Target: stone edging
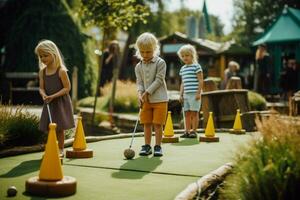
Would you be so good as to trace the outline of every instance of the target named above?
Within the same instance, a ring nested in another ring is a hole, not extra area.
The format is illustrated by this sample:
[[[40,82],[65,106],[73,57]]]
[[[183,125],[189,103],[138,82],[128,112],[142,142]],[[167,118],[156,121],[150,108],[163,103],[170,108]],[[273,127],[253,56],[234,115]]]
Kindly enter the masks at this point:
[[[226,164],[222,166],[208,174],[202,177],[195,182],[190,184],[181,192],[176,196],[175,200],[187,200],[194,199],[195,196],[204,192],[212,185],[216,185],[224,180],[227,175],[231,172],[233,168],[233,164],[231,163],[226,163]]]

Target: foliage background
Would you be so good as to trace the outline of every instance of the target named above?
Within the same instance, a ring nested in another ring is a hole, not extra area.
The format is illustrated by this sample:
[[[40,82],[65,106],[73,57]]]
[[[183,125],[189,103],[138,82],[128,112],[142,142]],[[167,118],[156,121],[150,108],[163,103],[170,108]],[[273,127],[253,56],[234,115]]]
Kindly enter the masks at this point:
[[[233,37],[237,42],[242,44],[246,46],[251,46],[251,43],[260,36],[263,32],[265,30],[273,23],[276,18],[282,11],[285,5],[295,8],[300,9],[300,1],[298,0],[238,0],[234,0],[234,10],[235,14],[233,18],[233,32],[227,37]]]
[[[262,121],[257,121],[257,125],[259,131],[248,146],[241,147],[241,150],[236,157],[235,167],[233,172],[224,182],[224,187],[221,191],[220,199],[226,199],[235,200],[239,199],[248,200],[261,200],[284,199],[294,200],[299,199],[300,177],[300,148],[299,150],[300,140],[299,134],[300,132],[299,119],[291,117],[285,117],[273,117],[262,119]]]
[[[74,20],[69,12],[71,12],[70,8],[65,0],[8,0],[0,10],[0,47],[5,46],[6,54],[4,65],[2,70],[12,72],[34,72],[38,71],[38,62],[34,53],[34,49],[38,42],[43,39],[49,39],[55,42],[64,56],[66,65],[70,72],[69,77],[71,74],[75,65],[79,70],[79,97],[90,95],[95,87],[94,75],[96,59],[91,57],[94,43],[89,42],[90,38],[82,32],[79,25]]]
[[[0,150],[14,146],[27,146],[45,142],[47,135],[39,130],[38,131],[39,121],[39,117],[31,113],[27,112],[25,107],[19,106],[14,108],[8,105],[4,105],[0,103]]]

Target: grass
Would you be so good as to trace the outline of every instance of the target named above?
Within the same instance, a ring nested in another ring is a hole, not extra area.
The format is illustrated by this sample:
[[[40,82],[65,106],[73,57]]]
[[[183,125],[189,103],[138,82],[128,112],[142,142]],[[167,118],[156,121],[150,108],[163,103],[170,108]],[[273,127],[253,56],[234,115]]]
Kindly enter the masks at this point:
[[[39,121],[39,117],[26,111],[25,106],[17,106],[14,110],[12,106],[0,104],[0,149],[6,148],[12,146],[26,146],[40,143],[45,141],[46,135],[38,129]]]
[[[257,122],[258,129],[261,133],[252,141],[248,147],[240,151],[236,159],[234,172],[226,179],[223,190],[221,190],[221,199],[239,199],[248,200],[253,199],[257,200],[280,199],[299,199],[298,189],[300,188],[300,126],[299,119],[297,119],[290,117],[284,119],[279,117],[272,117]]]

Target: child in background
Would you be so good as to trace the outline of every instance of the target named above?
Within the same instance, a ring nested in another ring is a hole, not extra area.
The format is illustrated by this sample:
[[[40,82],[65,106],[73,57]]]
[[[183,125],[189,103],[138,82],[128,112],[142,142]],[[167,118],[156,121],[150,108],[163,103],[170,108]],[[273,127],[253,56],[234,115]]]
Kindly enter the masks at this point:
[[[222,83],[221,89],[226,89],[228,82],[229,81],[231,77],[236,76],[237,76],[237,71],[238,71],[240,67],[238,63],[234,61],[230,61],[228,64],[228,66],[224,71],[224,79]]]
[[[159,57],[159,46],[157,38],[153,34],[149,33],[142,33],[138,38],[135,45],[136,51],[137,49],[136,55],[141,61],[136,65],[135,70],[136,79],[137,84],[138,96],[139,103],[141,107],[140,116],[140,121],[144,126],[144,133],[145,145],[143,145],[141,150],[139,154],[142,156],[146,156],[152,154],[151,141],[152,131],[152,127],[154,127],[155,137],[154,156],[161,156],[163,155],[161,147],[162,135],[162,128],[165,123],[167,115],[167,104],[168,100],[166,82],[165,83],[166,68],[166,64],[164,60]]]
[[[74,123],[72,103],[70,98],[69,93],[71,86],[65,65],[63,61],[63,58],[57,46],[52,41],[48,40],[44,40],[39,42],[35,49],[35,53],[37,54],[39,62],[39,69],[40,67],[39,76],[39,92],[43,99],[44,103],[39,126],[39,129],[45,132],[48,132],[48,128],[50,121],[48,114],[47,108],[47,104],[49,104],[52,122],[57,124],[56,131],[58,140],[58,144],[60,152],[60,157],[64,157],[64,139],[65,137],[64,130],[72,128],[75,126]]]
[[[199,117],[199,112],[201,104],[201,96],[203,84],[203,76],[202,69],[197,60],[197,54],[195,48],[191,45],[188,44],[181,47],[177,53],[181,60],[183,61],[185,65],[181,67],[179,74],[180,74],[182,81],[180,88],[180,102],[184,102],[185,126],[185,133],[180,137],[185,138],[197,138],[197,133],[196,131],[198,127]]]

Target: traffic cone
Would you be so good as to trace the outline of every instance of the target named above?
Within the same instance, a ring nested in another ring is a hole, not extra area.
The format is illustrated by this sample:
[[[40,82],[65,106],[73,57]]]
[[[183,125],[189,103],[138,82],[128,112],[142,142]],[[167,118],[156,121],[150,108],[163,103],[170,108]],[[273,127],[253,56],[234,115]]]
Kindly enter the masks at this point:
[[[39,178],[40,180],[51,181],[55,181],[60,180],[63,178],[63,174],[62,170],[61,163],[59,156],[59,150],[57,142],[56,131],[55,132],[56,127],[56,123],[51,123],[49,126],[49,132],[46,146],[44,155],[40,169]]]
[[[67,150],[66,153],[66,157],[69,158],[89,158],[93,157],[93,150],[87,148],[86,142],[85,135],[82,123],[82,117],[80,116],[78,116],[77,124],[74,141],[73,144],[73,150]]]
[[[242,125],[240,116],[241,114],[240,115],[240,111],[238,108],[237,111],[233,127],[233,129],[230,129],[229,132],[233,134],[245,134],[246,130],[245,132],[245,129],[242,128]]]
[[[82,123],[82,117],[79,116],[78,118],[77,129],[76,127],[75,137],[72,148],[77,151],[84,150],[87,148],[85,137],[85,135]]]
[[[177,143],[179,140],[179,138],[174,136],[174,133],[172,120],[171,115],[171,111],[168,111],[167,119],[163,134],[162,142],[165,143]]]
[[[213,119],[213,113],[211,112],[209,112],[209,116],[207,124],[205,131],[205,135],[204,136],[200,136],[199,139],[200,142],[219,142],[219,137],[215,136],[215,131]]]
[[[39,176],[32,177],[28,179],[25,183],[26,192],[30,194],[41,196],[59,197],[73,195],[76,191],[76,187],[77,183],[75,178],[67,176],[63,176],[63,173],[59,156],[59,150],[57,142],[56,131],[55,132],[56,127],[56,123],[49,123],[49,132],[44,154],[40,169]]]

